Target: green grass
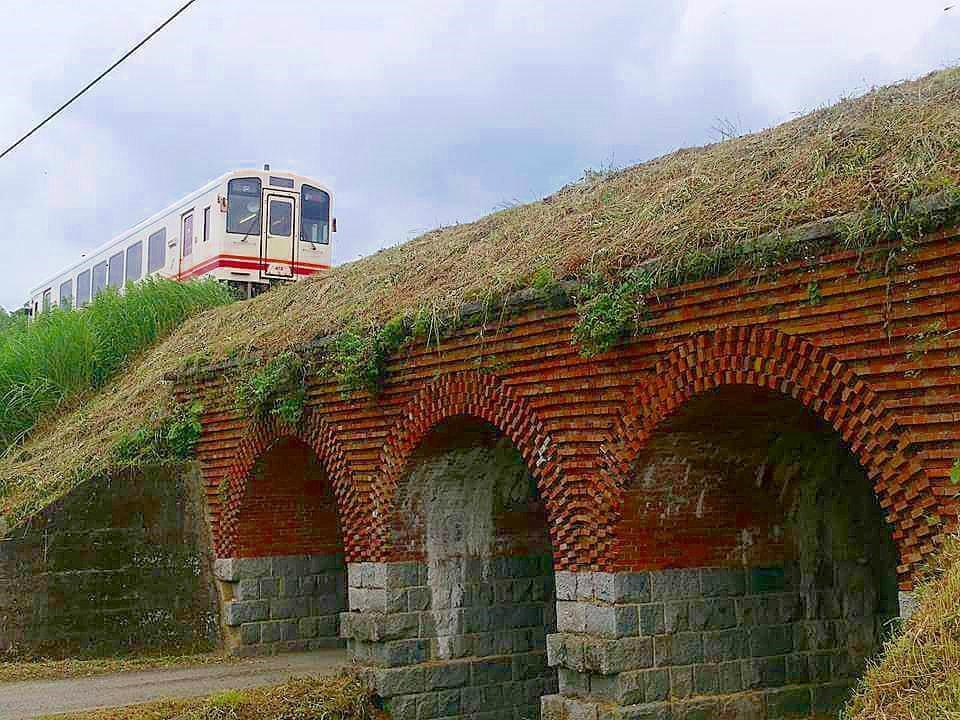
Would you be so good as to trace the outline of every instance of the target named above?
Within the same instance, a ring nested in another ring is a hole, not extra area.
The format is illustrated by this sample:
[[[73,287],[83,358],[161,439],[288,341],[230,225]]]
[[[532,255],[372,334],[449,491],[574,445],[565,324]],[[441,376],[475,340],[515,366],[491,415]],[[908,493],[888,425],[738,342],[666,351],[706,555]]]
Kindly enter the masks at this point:
[[[100,294],[90,306],[81,310],[52,309],[29,323],[13,319],[5,313],[0,317],[0,448],[6,448],[21,441],[42,416],[84,390],[99,388],[126,364],[128,360],[178,326],[189,316],[203,309],[232,302],[233,296],[227,288],[213,281],[182,283],[160,279],[149,279],[140,283],[128,285],[123,294],[110,290]]]
[[[45,717],[41,720],[386,720],[388,716],[373,707],[369,695],[357,679],[345,674],[334,677],[314,677],[292,678],[283,684],[253,689],[223,691],[204,698],[163,700],[140,705]]]

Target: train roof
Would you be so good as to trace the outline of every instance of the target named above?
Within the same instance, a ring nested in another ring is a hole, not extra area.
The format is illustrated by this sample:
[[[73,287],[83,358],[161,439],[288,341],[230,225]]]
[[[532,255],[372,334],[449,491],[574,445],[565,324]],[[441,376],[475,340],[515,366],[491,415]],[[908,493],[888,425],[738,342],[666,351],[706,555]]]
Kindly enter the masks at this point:
[[[199,188],[180,198],[163,209],[140,222],[103,244],[97,247],[75,262],[53,275],[49,276],[42,282],[31,288],[30,293],[31,298],[51,286],[60,277],[71,273],[90,260],[90,258],[117,246],[177,209],[189,203],[223,183],[232,176],[254,174],[261,175],[266,174],[307,178],[291,171],[281,170],[269,170],[250,168],[240,168],[225,173],[209,181]]]

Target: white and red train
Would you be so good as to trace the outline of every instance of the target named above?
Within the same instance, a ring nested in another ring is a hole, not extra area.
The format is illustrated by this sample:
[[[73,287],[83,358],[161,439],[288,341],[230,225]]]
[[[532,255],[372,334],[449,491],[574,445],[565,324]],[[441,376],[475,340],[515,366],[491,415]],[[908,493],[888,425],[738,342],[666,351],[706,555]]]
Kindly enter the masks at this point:
[[[62,307],[83,307],[107,287],[123,288],[124,284],[152,276],[183,280],[208,276],[227,283],[249,297],[275,283],[294,281],[331,267],[331,234],[336,228],[330,192],[324,185],[310,178],[286,172],[275,172],[265,165],[264,170],[236,170],[219,177],[110,241],[32,290],[27,310],[34,315],[57,304]]]

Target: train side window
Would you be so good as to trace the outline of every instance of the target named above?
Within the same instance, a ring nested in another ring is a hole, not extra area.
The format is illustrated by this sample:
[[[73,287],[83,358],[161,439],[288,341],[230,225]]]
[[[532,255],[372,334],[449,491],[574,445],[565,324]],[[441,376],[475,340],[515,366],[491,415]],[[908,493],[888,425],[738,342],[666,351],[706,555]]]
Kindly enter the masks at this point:
[[[115,288],[122,288],[124,280],[124,252],[122,251],[110,257],[109,264],[108,285]]]
[[[126,280],[131,282],[139,280],[142,275],[143,266],[142,249],[142,242],[139,241],[126,249]]]
[[[107,262],[103,262],[93,266],[92,291],[93,298],[95,297],[106,287],[107,279]]]
[[[91,271],[87,270],[77,275],[76,300],[77,307],[82,307],[88,304],[90,299],[91,275]]]
[[[259,235],[261,231],[261,181],[257,178],[231,179],[228,184],[227,232],[246,235]]]
[[[61,283],[59,290],[59,306],[64,309],[68,309],[72,306],[73,298],[73,280],[71,279]]]
[[[166,234],[164,228],[150,235],[148,241],[148,273],[152,273],[163,268],[166,262]]]
[[[330,204],[329,194],[322,190],[310,186],[304,185],[301,190],[301,239],[306,242],[325,244],[329,244],[329,226]]]
[[[209,240],[210,226],[211,209],[209,206],[203,209],[203,217],[202,240],[205,244]]]
[[[52,292],[51,289],[47,289],[43,292],[42,301],[42,308],[45,313],[50,310],[52,301],[51,296]]]

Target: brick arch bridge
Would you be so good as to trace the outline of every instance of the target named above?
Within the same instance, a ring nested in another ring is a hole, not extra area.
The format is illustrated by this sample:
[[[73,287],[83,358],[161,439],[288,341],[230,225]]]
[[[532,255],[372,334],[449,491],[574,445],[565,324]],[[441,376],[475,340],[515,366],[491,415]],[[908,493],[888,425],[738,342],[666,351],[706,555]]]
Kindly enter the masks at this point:
[[[179,377],[179,399],[200,398],[206,407],[198,456],[206,488],[227,620],[239,652],[258,652],[310,644],[311,618],[272,644],[243,635],[248,624],[280,622],[289,603],[240,593],[246,575],[292,565],[304,572],[330,564],[309,553],[277,559],[233,556],[247,479],[259,456],[284,436],[297,436],[315,452],[335,491],[349,570],[349,609],[339,631],[397,717],[473,717],[498,697],[500,717],[528,711],[541,695],[547,717],[627,718],[696,709],[706,717],[769,717],[822,713],[840,700],[874,651],[891,609],[874,585],[873,564],[836,559],[816,580],[803,575],[781,551],[785,541],[773,533],[757,540],[762,561],[699,563],[675,537],[693,511],[691,491],[676,492],[676,478],[725,477],[742,469],[734,446],[718,450],[708,431],[658,440],[666,420],[712,388],[750,386],[792,398],[832,425],[862,465],[891,525],[900,559],[887,568],[905,594],[943,535],[957,530],[957,492],[949,477],[960,448],[960,339],[960,250],[954,231],[941,231],[918,241],[909,266],[890,278],[864,275],[858,254],[840,250],[815,262],[784,265],[773,278],[741,273],[664,290],[650,306],[647,332],[598,357],[584,358],[571,340],[577,311],[535,304],[483,329],[465,328],[444,339],[440,349],[410,346],[394,357],[382,395],[343,397],[330,378],[310,378],[306,421],[298,429],[238,416],[233,404],[231,379],[218,371]],[[398,485],[408,470],[411,455],[433,426],[453,416],[472,416],[491,423],[516,446],[535,478],[548,509],[555,579],[545,591],[533,576],[535,561],[512,555],[481,562],[492,596],[467,574],[480,566],[464,560],[452,576],[441,573],[447,561],[401,562],[391,550],[387,529]],[[670,546],[669,560],[653,566],[635,552],[625,535]],[[737,497],[705,493],[699,504],[738,523]],[[642,510],[656,498],[691,513],[660,517]],[[520,621],[533,617],[550,630],[545,650]],[[653,452],[659,465],[638,469],[637,458]],[[723,466],[701,467],[707,458],[723,456]],[[807,291],[812,282],[819,290],[815,303]]]

